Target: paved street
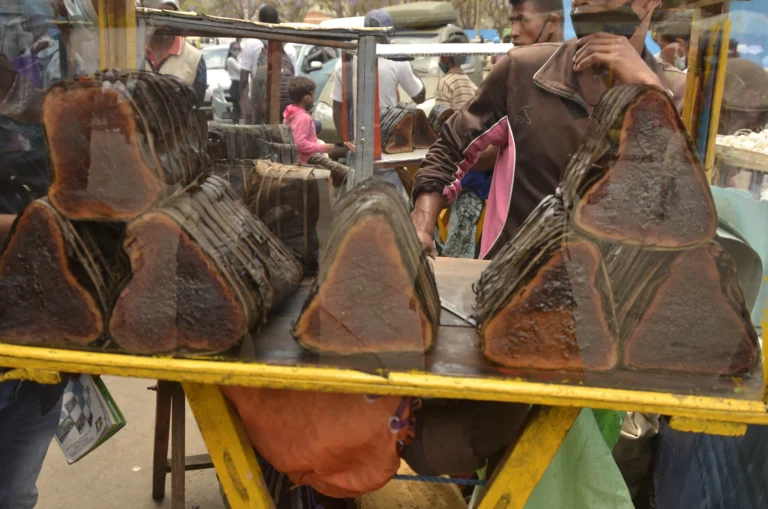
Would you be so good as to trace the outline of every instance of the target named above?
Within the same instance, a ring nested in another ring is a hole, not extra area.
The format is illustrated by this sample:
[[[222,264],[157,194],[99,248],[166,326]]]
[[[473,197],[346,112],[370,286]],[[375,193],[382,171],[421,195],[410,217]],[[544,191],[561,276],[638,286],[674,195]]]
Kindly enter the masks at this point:
[[[155,392],[146,390],[155,382],[150,380],[110,377],[104,377],[105,382],[127,421],[127,425],[111,439],[74,465],[67,465],[63,455],[57,444],[52,442],[38,484],[40,495],[37,509],[59,509],[67,507],[76,507],[80,509],[149,509],[170,508],[170,475],[167,479],[166,500],[157,503],[151,499],[151,467],[153,440]],[[214,470],[207,470],[186,473],[187,509],[223,509]],[[187,409],[186,432],[187,455],[206,453],[199,431],[188,407]]]

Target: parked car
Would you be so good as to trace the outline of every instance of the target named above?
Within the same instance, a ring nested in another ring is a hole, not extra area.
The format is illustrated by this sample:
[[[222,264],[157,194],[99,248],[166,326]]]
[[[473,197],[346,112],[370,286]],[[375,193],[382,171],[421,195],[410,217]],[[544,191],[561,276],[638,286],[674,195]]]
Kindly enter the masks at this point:
[[[207,72],[207,88],[203,103],[203,109],[211,112],[213,107],[213,97],[215,89],[220,89],[225,102],[229,102],[229,89],[231,85],[231,80],[225,68],[226,58],[228,53],[229,45],[208,46],[201,51],[206,64]]]
[[[297,75],[308,77],[313,80],[316,85],[318,91],[322,91],[332,74],[340,54],[338,49],[321,46],[303,45],[300,49],[297,56]]]

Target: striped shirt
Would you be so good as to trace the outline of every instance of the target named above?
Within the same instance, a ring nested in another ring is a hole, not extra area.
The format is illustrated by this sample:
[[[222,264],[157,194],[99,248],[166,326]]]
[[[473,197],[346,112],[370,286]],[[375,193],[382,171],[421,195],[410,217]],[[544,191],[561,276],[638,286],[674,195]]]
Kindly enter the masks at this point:
[[[462,107],[474,97],[477,90],[477,87],[461,68],[453,68],[438,82],[436,93],[436,104],[440,104],[451,108],[456,111],[460,110]]]

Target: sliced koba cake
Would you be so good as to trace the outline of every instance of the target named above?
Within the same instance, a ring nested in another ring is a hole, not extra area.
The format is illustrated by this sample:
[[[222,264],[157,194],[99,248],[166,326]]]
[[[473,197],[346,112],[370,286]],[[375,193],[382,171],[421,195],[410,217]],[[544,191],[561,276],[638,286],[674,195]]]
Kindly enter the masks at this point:
[[[630,250],[608,252],[606,259],[614,286],[621,321],[620,328],[624,345],[622,364],[629,368],[641,370],[660,370],[719,375],[733,375],[748,371],[755,367],[760,356],[758,342],[743,295],[735,265],[729,254],[715,241],[699,247],[664,257],[656,253],[634,253]],[[645,270],[632,272],[632,267],[643,266]]]
[[[601,253],[593,242],[580,235],[566,232],[566,218],[560,197],[550,196],[537,207],[515,236],[502,250],[483,273],[477,287],[477,309],[480,321],[478,331],[482,340],[484,354],[489,359],[506,367],[548,370],[605,371],[612,369],[618,361],[618,342],[611,291]]]
[[[125,350],[132,353],[156,353],[183,350],[209,353],[225,350],[238,342],[246,332],[266,321],[267,312],[292,293],[303,277],[301,265],[261,222],[251,215],[226,182],[217,177],[209,177],[167,201],[159,208],[144,214],[129,224],[123,246],[130,259],[132,277],[123,289],[114,307],[109,327],[112,338]]]
[[[106,312],[109,304],[107,270],[101,263],[104,258],[93,247],[86,244],[70,222],[63,218],[45,198],[29,204],[16,221],[0,258],[0,342],[56,346],[88,345],[102,338],[105,330]]]
[[[175,77],[145,72],[110,72],[63,82],[55,85],[47,92],[42,103],[42,122],[55,178],[48,194],[52,204],[67,218],[78,220],[129,220],[143,213],[164,196],[167,186],[190,184],[207,167],[207,142],[195,112],[196,96],[192,90]]]
[[[615,87],[605,94],[595,111],[579,147],[566,168],[563,183],[565,201],[573,225],[582,232],[597,239],[634,245],[670,249],[684,248],[709,242],[715,234],[717,217],[712,196],[701,164],[690,139],[669,96],[662,90],[649,86],[626,85]]]
[[[329,238],[320,260],[320,271],[294,330],[294,335],[301,345],[317,352],[342,355],[425,352],[434,342],[439,326],[440,304],[432,268],[419,242],[403,200],[393,185],[372,178],[356,188],[335,207],[336,214]]]

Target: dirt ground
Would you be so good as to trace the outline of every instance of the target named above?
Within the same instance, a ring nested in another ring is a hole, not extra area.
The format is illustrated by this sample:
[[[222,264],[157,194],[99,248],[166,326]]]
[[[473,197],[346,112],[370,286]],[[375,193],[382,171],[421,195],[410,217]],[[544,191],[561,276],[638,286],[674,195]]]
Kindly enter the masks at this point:
[[[38,482],[39,501],[36,509],[61,509],[67,507],[76,507],[80,509],[170,509],[170,476],[167,477],[166,499],[156,503],[151,496],[151,471],[154,424],[155,392],[146,389],[156,382],[151,380],[111,377],[104,377],[104,381],[127,420],[126,426],[111,439],[77,463],[68,465],[57,444],[52,442]],[[214,470],[187,472],[186,479],[186,509],[223,509]],[[206,452],[200,433],[189,409],[187,407],[186,430],[186,454],[191,455]]]
[[[156,382],[151,380],[111,377],[103,377],[106,385],[126,418],[127,425],[108,441],[77,463],[69,466],[55,441],[51,445],[38,481],[39,497],[37,509],[59,509],[70,507],[81,509],[170,509],[170,474],[166,480],[166,499],[156,503],[151,497],[152,457],[155,404],[155,392],[146,389]],[[378,492],[357,501],[360,509],[461,509],[466,507],[454,486],[393,481]],[[186,473],[186,509],[224,509],[213,469]],[[193,455],[207,452],[190,409],[187,405],[186,428],[186,455]],[[412,474],[404,464],[400,473]]]

